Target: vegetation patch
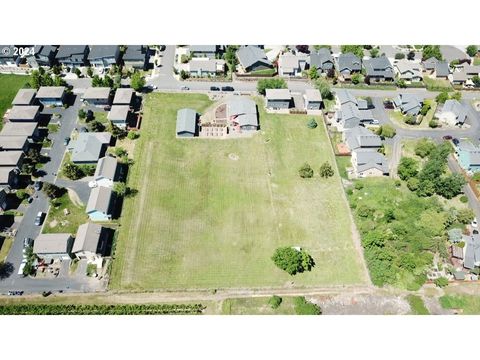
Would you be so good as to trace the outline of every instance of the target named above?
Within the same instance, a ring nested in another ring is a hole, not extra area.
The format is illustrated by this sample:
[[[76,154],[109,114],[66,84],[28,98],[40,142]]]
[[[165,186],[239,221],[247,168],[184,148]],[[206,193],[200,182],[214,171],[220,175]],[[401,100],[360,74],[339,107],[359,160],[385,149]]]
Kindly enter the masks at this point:
[[[407,295],[407,300],[411,308],[412,314],[415,315],[428,315],[430,314],[424,303],[422,298],[420,296],[416,295]]]

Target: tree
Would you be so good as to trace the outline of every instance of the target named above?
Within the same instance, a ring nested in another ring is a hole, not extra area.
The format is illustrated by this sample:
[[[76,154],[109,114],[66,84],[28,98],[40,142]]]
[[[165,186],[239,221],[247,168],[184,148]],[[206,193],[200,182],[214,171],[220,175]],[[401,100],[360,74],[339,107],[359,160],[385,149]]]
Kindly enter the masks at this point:
[[[295,297],[294,301],[295,309],[295,313],[298,315],[320,315],[323,313],[322,312],[321,308],[317,305],[306,300],[305,297]]]
[[[282,298],[276,295],[272,295],[269,300],[268,303],[272,309],[276,309],[280,306],[282,302]]]
[[[121,139],[125,138],[127,135],[127,130],[119,127],[114,124],[111,121],[109,124],[109,131],[113,136],[118,138]]]
[[[397,171],[399,176],[401,180],[407,180],[411,178],[416,176],[418,173],[418,163],[415,159],[408,157],[402,157],[399,163]]]
[[[68,162],[63,165],[62,169],[62,173],[68,178],[72,180],[77,180],[85,176],[80,166],[77,165],[71,162]]]
[[[94,75],[92,79],[92,87],[102,87],[103,85],[103,81],[98,75]]]
[[[438,60],[443,60],[443,57],[440,50],[440,46],[438,45],[425,45],[423,48],[422,60],[426,60],[432,57],[436,58]]]
[[[396,85],[400,88],[406,88],[406,81],[403,79],[397,79],[396,81]]]
[[[317,127],[318,125],[314,118],[312,118],[308,121],[307,126],[308,128],[313,129]]]
[[[460,101],[462,97],[462,93],[459,91],[458,91],[454,92],[454,93],[450,95],[450,99],[451,99],[455,100]]]
[[[113,80],[109,75],[105,75],[103,81],[103,87],[105,87],[112,88],[114,84]]]
[[[309,48],[309,46],[307,45],[297,45],[296,48],[298,51],[303,53],[308,54],[310,53]]]
[[[354,54],[360,58],[361,59],[363,59],[364,54],[363,51],[363,46],[359,45],[342,45],[341,48],[341,52],[344,53],[348,53],[350,52]]]
[[[378,57],[379,53],[379,49],[375,47],[371,49],[370,51],[370,55],[373,59],[374,58]]]
[[[476,55],[478,51],[478,47],[475,45],[469,45],[468,47],[467,45],[466,51],[469,56],[472,57],[476,56]]]
[[[386,124],[387,125],[382,125],[378,128],[377,133],[377,135],[387,138],[392,138],[396,135],[396,131],[394,127],[390,125]]]
[[[412,177],[408,179],[407,184],[407,188],[411,191],[416,191],[418,189],[420,181],[416,178],[414,177]]]
[[[88,67],[87,70],[87,76],[91,78],[93,75],[93,69],[92,67]]]
[[[357,84],[361,82],[362,78],[362,75],[359,73],[355,73],[351,76],[351,80],[353,84]]]
[[[432,196],[435,192],[435,185],[432,181],[428,180],[420,180],[416,191],[417,195],[423,197],[427,197]]]
[[[131,79],[131,86],[134,90],[139,91],[141,91],[145,85],[146,83],[145,79],[140,72],[136,71],[132,74]]]
[[[308,75],[310,79],[315,80],[319,78],[319,76],[318,71],[316,66],[312,66],[309,70]]]
[[[327,161],[323,163],[320,168],[320,176],[324,178],[328,178],[333,176],[334,175],[334,171],[332,167],[329,163],[328,161]]]
[[[462,193],[462,188],[466,182],[462,175],[456,173],[451,175],[438,179],[436,183],[435,182],[436,187],[435,192],[439,195],[447,199],[450,199]]]
[[[420,109],[420,113],[422,116],[426,116],[428,112],[431,108],[431,104],[429,102],[425,101],[422,106],[421,111]]]
[[[122,182],[115,182],[113,188],[113,192],[114,192],[120,197],[124,197],[127,193],[127,189],[128,191],[126,184]]]
[[[238,50],[238,46],[235,46],[229,45],[226,50],[224,54],[224,58],[230,68],[230,70],[234,72],[237,64],[238,64],[238,60],[236,56],[236,51]]]
[[[138,139],[140,137],[140,133],[136,131],[130,131],[127,136],[129,138],[127,139],[133,140]]]
[[[305,178],[312,178],[314,174],[314,172],[310,165],[308,163],[304,163],[299,170],[299,173],[300,177]]]
[[[57,185],[47,182],[46,181],[43,185],[42,190],[45,194],[47,196],[51,199],[53,199],[57,198],[61,196],[64,190],[63,188],[57,186]]]
[[[303,250],[299,250],[289,246],[277,248],[274,253],[272,259],[276,266],[283,270],[292,275],[306,271],[310,271],[314,264],[313,260],[310,255]]]
[[[395,55],[395,59],[398,60],[400,60],[405,58],[405,54],[401,53],[396,53]]]
[[[480,87],[480,76],[476,75],[475,74],[472,78],[472,82],[473,82],[475,87]]]
[[[88,128],[90,132],[102,132],[105,130],[105,126],[99,121],[98,120],[94,120],[88,124]]]
[[[415,53],[414,51],[410,51],[407,55],[407,60],[412,61],[415,59]]]
[[[78,115],[79,119],[83,120],[84,119],[86,118],[87,114],[85,110],[83,109],[79,109],[78,111]]]
[[[75,75],[76,73],[77,77],[81,77],[81,73],[82,74],[80,69],[79,68],[75,68]]]
[[[417,143],[415,147],[415,154],[420,157],[424,158],[430,155],[430,154],[436,147],[435,143],[431,140],[427,138],[421,138]]]
[[[190,76],[190,74],[184,70],[182,69],[180,72],[180,78],[183,80],[185,80],[189,78]]]
[[[429,125],[430,128],[437,128],[439,124],[438,123],[435,119],[431,119],[433,120],[430,120],[428,125]]]
[[[327,71],[327,78],[332,79],[334,79],[334,85],[336,82],[336,73],[334,68],[333,67],[331,68]]]
[[[472,209],[468,208],[463,208],[465,209],[459,209],[457,213],[456,220],[461,223],[464,224],[468,224],[472,222],[475,216],[475,215]]]
[[[447,278],[443,277],[440,277],[436,279],[435,278],[434,282],[437,287],[443,288],[447,286],[448,286],[449,283]]]
[[[442,104],[446,102],[449,98],[449,96],[448,92],[444,91],[437,95],[436,100],[437,102]]]
[[[284,89],[288,88],[286,83],[284,79],[278,78],[271,78],[269,79],[260,79],[257,83],[257,90],[261,95],[265,95],[266,91],[266,89]]]
[[[315,84],[316,88],[320,91],[321,94],[323,99],[327,99],[332,100],[333,98],[333,94],[328,83],[325,79],[320,78],[316,80]]]
[[[37,148],[32,148],[28,150],[27,154],[27,158],[33,163],[38,163],[42,160],[42,156],[40,152]]]

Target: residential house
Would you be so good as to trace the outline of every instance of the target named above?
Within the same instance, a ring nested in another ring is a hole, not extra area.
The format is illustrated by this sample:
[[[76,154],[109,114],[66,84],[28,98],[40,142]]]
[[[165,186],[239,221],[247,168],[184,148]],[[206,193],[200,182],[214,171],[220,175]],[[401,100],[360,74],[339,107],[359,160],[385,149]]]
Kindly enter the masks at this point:
[[[289,109],[292,104],[292,96],[289,89],[266,89],[266,96],[265,94],[266,102],[266,108],[274,110],[285,109]]]
[[[42,234],[38,235],[34,242],[33,249],[33,253],[39,257],[47,260],[56,259],[67,260],[71,259],[71,251],[73,244],[73,239],[70,233],[55,233],[53,234]]]
[[[456,145],[455,149],[455,153],[458,160],[459,165],[466,171],[475,172],[480,171],[480,147],[474,145],[468,140],[460,140],[458,144]]]
[[[337,64],[337,69],[340,74],[344,80],[350,80],[353,73],[360,73],[362,69],[362,60],[358,57],[352,53],[347,53],[338,55]]]
[[[77,139],[70,142],[69,149],[71,152],[71,161],[75,163],[92,164],[97,163],[100,157],[103,157],[111,141],[111,134],[108,132],[98,132],[96,133],[79,133]]]
[[[111,208],[112,194],[113,192],[111,188],[99,186],[92,189],[90,195],[89,199],[87,203],[86,212],[89,217],[91,221],[107,221],[111,220]]]
[[[51,45],[35,45],[34,48],[34,54],[26,57],[27,63],[33,68],[45,67],[49,67],[53,65],[57,51],[58,47]]]
[[[248,73],[254,72],[262,70],[273,69],[273,66],[271,62],[267,57],[263,49],[252,45],[247,46],[243,46],[238,49],[236,54],[239,61],[239,64],[243,72]]]
[[[118,64],[120,60],[120,46],[116,45],[90,45],[89,48],[88,60],[91,66],[98,68],[105,68],[107,69],[114,65]]]
[[[8,167],[0,166],[0,186],[10,186],[14,189],[19,183],[19,177],[20,171],[17,167],[11,166]]]
[[[452,74],[451,80],[454,85],[462,85],[470,87],[474,86],[472,79],[475,76],[480,76],[480,65],[470,65],[465,63],[456,67],[456,70]]]
[[[326,73],[332,69],[334,69],[334,61],[330,51],[328,48],[322,48],[315,52],[311,53],[310,56],[310,67],[314,67],[315,66],[319,72],[323,72]]]
[[[364,61],[364,65],[366,72],[366,76],[370,82],[374,82],[393,81],[395,76],[394,75],[394,71],[393,67],[390,62],[386,56],[381,56],[376,58],[372,58]]]
[[[355,151],[359,149],[377,151],[382,146],[382,142],[380,136],[376,135],[370,130],[362,126],[358,126],[345,130],[342,135],[343,140],[347,145],[350,151]]]
[[[423,80],[422,70],[420,64],[415,62],[403,59],[396,62],[394,66],[397,72],[399,79],[402,79],[406,81],[415,82],[419,82]]]
[[[72,254],[79,259],[85,259],[89,262],[96,262],[102,259],[105,253],[107,244],[106,231],[101,225],[89,222],[79,226],[72,249]]]
[[[126,128],[129,121],[129,118],[131,114],[131,111],[130,106],[126,105],[112,105],[107,117],[115,126],[122,128]]]
[[[91,87],[87,88],[83,95],[81,96],[81,100],[85,103],[96,106],[104,106],[109,105],[110,99],[110,95],[111,89],[107,87]]]
[[[467,115],[467,108],[462,104],[459,101],[452,99],[447,100],[443,106],[439,116],[439,120],[447,124],[452,126],[459,125],[463,125],[466,119]]]
[[[36,96],[37,100],[44,106],[63,106],[65,102],[66,94],[66,88],[63,86],[43,86],[40,87]]]
[[[433,77],[438,78],[442,78],[447,79],[450,73],[449,64],[445,61],[441,61],[433,57],[431,57],[423,62],[422,64],[425,72],[426,72]]]
[[[20,89],[17,93],[15,97],[12,102],[12,105],[17,106],[29,106],[33,105],[35,100],[36,90],[32,89]]]
[[[132,104],[134,96],[134,90],[130,88],[118,88],[115,93],[115,95],[113,101],[113,105],[126,105],[130,106]]]
[[[21,151],[0,151],[0,167],[16,167],[20,169],[22,167],[25,154]]]
[[[86,45],[61,45],[58,49],[55,59],[60,65],[71,67],[79,67],[87,65],[87,56],[90,48]]]
[[[38,136],[38,123],[36,122],[14,123],[8,122],[4,124],[4,125],[0,133],[1,136],[20,136],[24,135],[31,139],[36,139]]]
[[[27,152],[29,147],[29,143],[28,138],[26,135],[19,135],[5,136],[0,133],[0,151],[20,151]]]
[[[118,165],[117,159],[113,157],[109,156],[105,156],[98,161],[94,175],[93,180],[89,182],[89,187],[96,187],[100,186],[112,188],[117,175]]]
[[[3,49],[0,52],[0,67],[17,67],[20,61],[20,57],[15,53],[15,46],[13,45],[0,45],[0,49]],[[4,49],[9,49],[7,50],[3,50]]]
[[[480,234],[473,234],[471,235],[464,235],[463,240],[465,244],[464,249],[464,262],[463,266],[467,269],[473,269],[476,267],[480,266]]]
[[[177,137],[185,138],[186,137],[194,137],[197,133],[197,114],[195,110],[187,108],[178,110],[177,114],[176,129],[176,133]]]
[[[218,51],[218,46],[216,45],[190,45],[189,48],[189,54],[193,57],[205,57],[211,59],[215,59],[217,51]]]
[[[362,99],[358,99],[352,95],[350,91],[342,89],[336,91],[337,122],[344,129],[353,128],[359,126],[360,124],[371,123],[374,121],[373,113],[369,108],[367,100]]]
[[[388,166],[388,161],[384,155],[376,151],[367,150],[359,149],[352,152],[352,156],[351,159],[355,175],[360,178],[365,177],[371,177],[388,175],[389,171]]]
[[[246,132],[253,131],[257,131],[259,126],[257,108],[256,103],[252,99],[238,96],[227,101],[227,117],[231,123],[231,127],[232,131]]]
[[[298,77],[302,76],[302,72],[307,69],[308,65],[308,61],[309,59],[307,54],[299,53],[293,54],[295,53],[286,53],[279,56],[278,65],[278,72],[279,76],[286,77]]]
[[[37,122],[39,117],[40,108],[37,104],[32,106],[13,106],[8,115],[10,122]]]
[[[319,110],[321,109],[323,104],[323,100],[320,91],[317,89],[306,89],[304,94],[305,108],[307,110]]]
[[[393,99],[393,102],[397,109],[398,109],[404,114],[415,116],[418,115],[423,105],[423,99],[418,96],[414,94],[401,93]]]
[[[188,62],[188,71],[191,77],[211,77],[219,75],[224,74],[225,70],[225,61],[220,59],[204,57],[205,58],[194,58]]]
[[[149,52],[147,47],[142,45],[128,45],[126,50],[123,55],[123,62],[126,68],[135,69],[140,69],[144,70],[147,68],[148,60],[148,54]]]

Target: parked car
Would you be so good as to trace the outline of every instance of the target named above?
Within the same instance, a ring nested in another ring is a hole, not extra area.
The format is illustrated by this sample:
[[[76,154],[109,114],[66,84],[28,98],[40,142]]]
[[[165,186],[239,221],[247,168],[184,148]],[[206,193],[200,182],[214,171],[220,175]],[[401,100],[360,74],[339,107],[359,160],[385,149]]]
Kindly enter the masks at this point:
[[[24,248],[28,247],[33,245],[33,239],[26,237],[24,239]]]
[[[185,86],[183,86],[182,85],[181,90],[189,90],[189,87]]]
[[[105,111],[110,111],[111,110],[111,106],[110,105],[106,105],[104,108]]]
[[[35,223],[33,223],[37,226],[39,226],[43,223],[44,213],[42,212],[38,212],[36,217],[35,219]]]
[[[445,135],[444,137],[443,135],[443,140],[444,140],[448,141],[453,139],[454,138],[450,135]]]
[[[224,86],[220,89],[223,91],[234,91],[234,88],[231,86]]]
[[[477,228],[478,227],[478,223],[476,217],[472,220],[471,225],[473,228]]]
[[[70,137],[66,137],[64,140],[64,145],[67,146],[68,145],[70,141]]]
[[[38,191],[41,190],[43,183],[40,181],[35,181],[34,184],[34,189]]]
[[[394,105],[392,101],[387,100],[383,102],[384,108],[387,109],[394,109]]]
[[[210,91],[220,91],[220,88],[215,86],[211,86],[210,89]]]
[[[27,198],[27,203],[30,204],[33,202],[34,198],[31,196]]]
[[[453,138],[452,141],[455,146],[457,146],[459,143],[459,139],[455,138]]]
[[[89,120],[93,120],[94,118],[94,114],[92,110],[87,110],[87,111],[86,119]]]

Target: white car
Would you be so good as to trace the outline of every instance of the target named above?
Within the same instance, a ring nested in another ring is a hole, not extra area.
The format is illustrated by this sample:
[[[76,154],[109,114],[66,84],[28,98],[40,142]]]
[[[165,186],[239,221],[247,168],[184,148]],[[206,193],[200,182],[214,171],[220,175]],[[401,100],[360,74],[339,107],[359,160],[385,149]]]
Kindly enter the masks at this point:
[[[18,273],[16,274],[20,275],[23,275],[23,271],[26,264],[25,262],[22,262],[19,267]]]
[[[476,217],[472,220],[471,225],[472,227],[476,228],[478,227],[478,223]]]
[[[88,184],[89,188],[95,188],[99,185],[98,184],[97,182],[93,180],[94,181],[89,181],[89,182]]]

